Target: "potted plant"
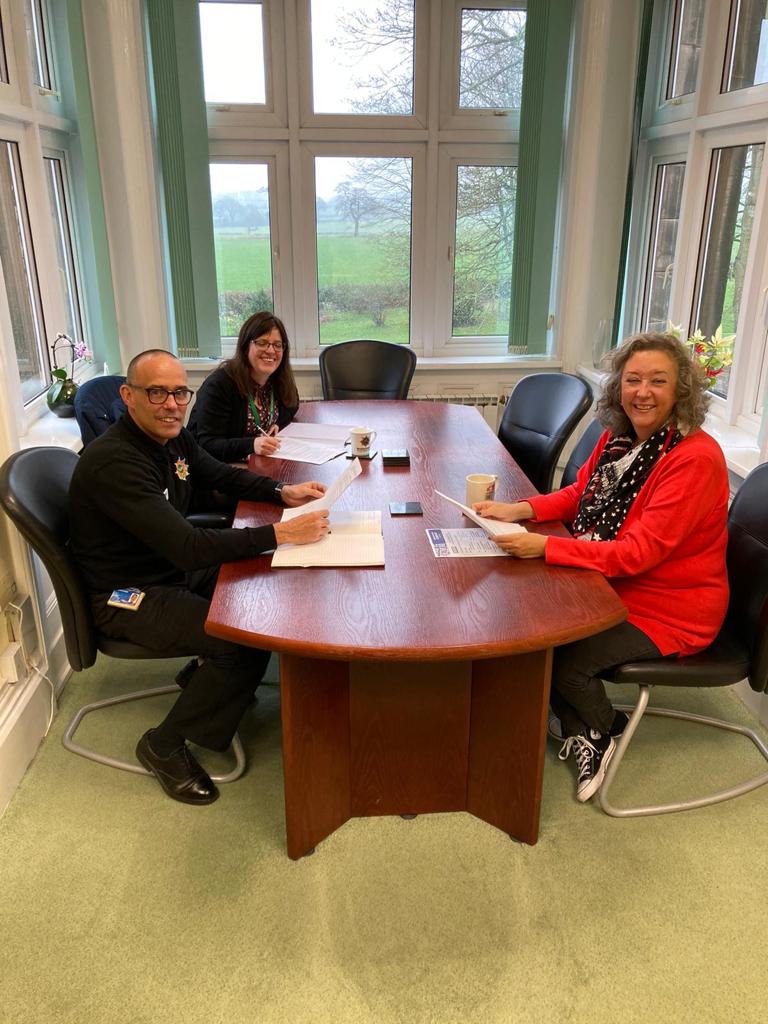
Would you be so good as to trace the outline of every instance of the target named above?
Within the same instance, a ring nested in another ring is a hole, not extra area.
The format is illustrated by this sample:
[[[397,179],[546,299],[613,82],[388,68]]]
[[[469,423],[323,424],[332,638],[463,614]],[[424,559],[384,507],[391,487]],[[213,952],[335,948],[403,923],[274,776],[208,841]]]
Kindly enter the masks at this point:
[[[84,341],[73,342],[69,336],[63,333],[58,333],[54,341],[51,352],[53,361],[52,382],[47,392],[46,399],[49,409],[56,415],[60,417],[70,417],[74,415],[74,398],[78,388],[73,378],[74,364],[76,359],[91,359],[91,354]],[[69,369],[58,366],[57,351],[63,347],[69,349]]]

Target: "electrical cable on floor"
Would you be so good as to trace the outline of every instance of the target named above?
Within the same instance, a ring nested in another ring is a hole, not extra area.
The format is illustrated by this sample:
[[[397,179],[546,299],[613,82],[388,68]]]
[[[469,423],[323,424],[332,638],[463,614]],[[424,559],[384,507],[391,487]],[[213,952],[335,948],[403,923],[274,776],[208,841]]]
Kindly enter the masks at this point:
[[[54,683],[40,667],[34,664],[25,647],[22,626],[22,619],[23,613],[21,608],[13,602],[8,602],[6,608],[15,611],[17,618],[17,628],[13,631],[18,634],[17,640],[20,645],[23,659],[27,669],[36,671],[39,675],[50,687],[50,711],[43,738],[47,737],[57,710],[56,692]]]

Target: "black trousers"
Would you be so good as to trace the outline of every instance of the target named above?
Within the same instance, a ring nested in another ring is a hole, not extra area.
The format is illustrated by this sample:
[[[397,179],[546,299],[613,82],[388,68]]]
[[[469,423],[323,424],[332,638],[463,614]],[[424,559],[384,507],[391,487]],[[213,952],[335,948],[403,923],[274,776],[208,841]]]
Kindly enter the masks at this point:
[[[144,600],[136,611],[112,608],[106,604],[108,594],[92,595],[92,605],[97,629],[108,637],[127,640],[157,651],[159,656],[174,657],[195,655],[204,659],[190,677],[164,722],[195,743],[212,750],[225,750],[229,745],[263,675],[270,657],[269,652],[232,643],[207,635],[204,627],[218,571],[218,567],[187,575],[184,583],[146,588]]]
[[[609,732],[615,713],[599,673],[604,670],[629,661],[650,659],[662,657],[661,652],[645,633],[631,624],[625,622],[593,636],[556,648],[553,655],[552,688],[550,702],[553,711],[562,722],[565,736],[584,734],[586,726],[602,733]]]

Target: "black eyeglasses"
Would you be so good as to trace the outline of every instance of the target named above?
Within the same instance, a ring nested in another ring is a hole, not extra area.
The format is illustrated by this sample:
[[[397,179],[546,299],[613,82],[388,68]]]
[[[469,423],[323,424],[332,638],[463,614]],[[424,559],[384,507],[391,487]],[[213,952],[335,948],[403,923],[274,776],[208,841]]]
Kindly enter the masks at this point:
[[[252,339],[250,343],[257,349],[261,351],[265,351],[271,348],[276,352],[280,352],[284,350],[284,345],[282,341],[267,341],[260,339]]]
[[[191,389],[185,387],[172,390],[160,387],[144,387],[128,383],[128,386],[136,390],[141,390],[145,392],[150,403],[156,405],[163,405],[171,395],[178,406],[184,406],[188,405],[194,393]]]

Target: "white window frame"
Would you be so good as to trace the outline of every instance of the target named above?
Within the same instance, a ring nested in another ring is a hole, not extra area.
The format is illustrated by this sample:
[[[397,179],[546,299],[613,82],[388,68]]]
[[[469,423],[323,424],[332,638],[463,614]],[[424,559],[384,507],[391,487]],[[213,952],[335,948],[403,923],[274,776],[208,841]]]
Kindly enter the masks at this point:
[[[499,131],[512,132],[516,143],[520,125],[520,111],[467,110],[459,108],[461,29],[462,10],[469,9],[505,10],[510,9],[527,10],[526,0],[458,0],[444,0],[441,44],[443,54],[450,54],[450,59],[441,60],[441,90],[440,126],[444,129]]]
[[[659,166],[682,162],[686,167],[682,194],[675,263],[670,284],[670,312],[673,308],[681,265],[679,252],[689,180],[689,168],[686,157],[685,143],[676,138],[642,143],[638,163],[638,171],[633,190],[633,210],[640,212],[631,225],[629,241],[625,298],[618,336],[623,337],[633,329],[640,329],[643,297],[649,257],[651,224],[656,176]],[[628,331],[626,324],[633,325]]]
[[[309,128],[362,129],[391,131],[397,129],[427,128],[427,101],[429,34],[429,0],[414,0],[414,54],[413,113],[409,115],[371,115],[315,113],[313,109],[313,75],[311,33],[311,0],[296,0],[298,53],[297,70],[299,85],[300,120],[302,127]]]
[[[737,339],[727,399],[712,395],[709,416],[713,422],[739,428],[755,439],[761,424],[768,376],[768,200],[768,84],[720,95],[730,4],[709,3],[707,7],[699,69],[698,90],[680,104],[673,100],[659,108],[659,91],[647,89],[643,132],[633,199],[633,211],[640,211],[636,230],[631,231],[622,336],[639,328],[640,299],[647,255],[650,188],[657,163],[683,158],[686,168],[670,300],[670,320],[691,331],[697,326],[691,322],[693,301],[712,153],[715,148],[752,144],[764,144],[763,162],[737,326]],[[670,0],[662,15],[656,14],[652,37],[653,57],[649,63],[658,77],[665,66],[669,41],[669,10],[674,0]]]
[[[758,315],[760,268],[759,261],[764,253],[768,234],[765,213],[766,206],[765,197],[768,184],[768,124],[758,125],[735,125],[698,134],[694,141],[695,152],[690,159],[692,200],[689,247],[691,257],[685,263],[685,276],[677,301],[673,301],[676,314],[675,321],[689,326],[691,332],[698,326],[691,322],[707,196],[707,191],[713,150],[740,145],[761,144],[765,147],[741,302],[736,330],[737,338],[727,400],[713,394],[709,412],[731,424],[755,430],[760,421],[745,411],[752,404],[747,395],[749,384],[748,368],[755,360],[753,328]]]
[[[262,8],[265,82],[265,104],[246,104],[215,102],[206,104],[210,137],[226,137],[227,131],[255,124],[264,128],[278,128],[287,126],[285,58],[284,4],[276,0],[235,0],[240,3],[261,3]]]
[[[321,349],[328,346],[320,344],[319,317],[317,297],[317,253],[316,242],[314,157],[321,157],[404,157],[412,160],[410,315],[410,347],[423,355],[424,308],[425,220],[426,183],[425,178],[426,146],[417,144],[384,143],[380,144],[358,142],[341,145],[337,143],[308,142],[301,145],[301,181],[302,191],[300,232],[304,243],[301,247],[301,263],[296,282],[305,281],[295,292],[297,323],[297,335],[303,339],[300,354],[307,356],[318,356]]]
[[[457,166],[517,166],[517,146],[492,144],[453,144],[441,145],[439,153],[439,207],[444,213],[438,220],[436,294],[434,314],[437,331],[433,354],[446,356],[466,355],[468,346],[477,356],[505,356],[508,349],[508,335],[484,336],[452,336],[455,252],[454,252],[457,205]]]
[[[317,358],[320,350],[317,299],[314,179],[313,156],[407,156],[413,159],[411,294],[410,341],[419,356],[470,357],[491,355],[510,361],[507,336],[493,339],[451,338],[452,290],[446,295],[443,268],[438,256],[438,235],[450,217],[444,198],[446,174],[441,170],[445,146],[455,146],[457,153],[473,158],[485,151],[516,161],[517,123],[506,116],[470,116],[467,128],[446,128],[440,123],[441,73],[446,57],[442,50],[447,20],[451,31],[459,24],[460,0],[416,0],[414,115],[407,117],[380,115],[314,115],[311,110],[310,0],[296,0],[295,5],[263,0],[270,10],[271,26],[267,63],[274,69],[293,68],[297,72],[284,79],[286,122],[281,125],[261,108],[245,106],[226,112],[208,109],[208,134],[211,159],[243,162],[253,158],[274,156],[277,161],[274,188],[270,179],[273,249],[277,246],[279,259],[272,258],[275,308],[290,332],[293,357]],[[510,6],[505,0],[479,0],[477,5],[464,1],[464,6]],[[458,62],[451,69],[458,93]],[[451,52],[458,52],[458,39],[451,43]],[[279,80],[273,76],[273,84],[279,92]]]
[[[288,181],[288,148],[286,143],[242,143],[217,141],[210,144],[209,163],[254,164],[267,166],[271,240],[273,307],[285,324],[292,342],[292,351],[296,353],[291,270],[292,260],[292,242],[290,226],[289,192],[279,184]],[[222,356],[230,355],[229,346],[233,349],[236,338],[222,338]]]
[[[58,285],[59,275],[56,253],[56,243],[45,174],[44,155],[53,155],[62,161],[72,216],[70,224],[85,340],[92,349],[87,306],[83,289],[83,277],[69,161],[68,142],[76,133],[76,124],[62,115],[63,103],[57,94],[41,94],[33,80],[27,45],[24,0],[0,0],[10,75],[14,75],[11,84],[0,89],[0,137],[17,144],[25,194],[31,239],[37,273],[45,334],[47,365],[43,365],[43,374],[49,373],[52,366],[51,349],[57,333],[66,330],[65,302]],[[24,405],[21,396],[21,385],[12,333],[4,334],[0,341],[5,347],[4,358],[10,370],[7,396],[16,409],[14,417],[20,435],[26,434],[34,422],[47,413],[46,390]],[[48,32],[49,58],[56,75],[53,34]],[[82,363],[75,368],[77,379],[90,373]],[[0,298],[6,304],[7,296],[3,286]],[[46,17],[50,20],[51,15],[46,2]],[[2,318],[7,319],[7,306]]]

